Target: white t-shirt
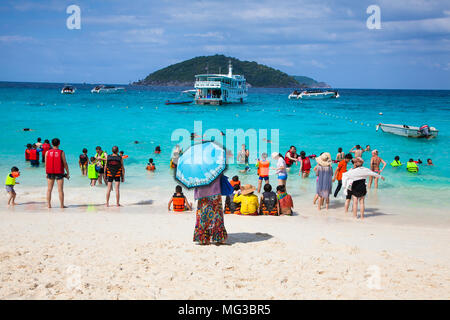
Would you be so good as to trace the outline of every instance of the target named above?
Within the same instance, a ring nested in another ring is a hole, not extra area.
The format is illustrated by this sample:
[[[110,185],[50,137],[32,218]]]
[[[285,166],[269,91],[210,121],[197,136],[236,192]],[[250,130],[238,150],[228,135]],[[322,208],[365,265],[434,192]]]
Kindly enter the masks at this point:
[[[281,157],[280,156],[277,162],[277,170],[276,170],[278,174],[286,174],[286,164],[285,160]]]

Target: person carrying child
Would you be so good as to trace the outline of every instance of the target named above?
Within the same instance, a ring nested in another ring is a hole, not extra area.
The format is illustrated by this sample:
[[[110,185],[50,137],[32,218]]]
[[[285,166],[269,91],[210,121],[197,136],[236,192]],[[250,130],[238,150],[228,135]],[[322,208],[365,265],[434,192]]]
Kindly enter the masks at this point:
[[[7,192],[9,196],[8,202],[8,206],[12,206],[16,205],[15,201],[16,195],[16,191],[15,193],[14,187],[16,184],[20,184],[15,180],[20,176],[20,172],[18,168],[14,166],[14,167],[11,168],[11,172],[7,175],[5,183],[5,187]]]
[[[171,211],[171,206],[173,203],[173,211],[178,212],[183,212],[187,210],[191,211],[192,210],[192,206],[191,205],[187,200],[185,196],[182,191],[182,187],[178,184],[175,189],[175,192],[171,198],[168,204],[168,211]]]

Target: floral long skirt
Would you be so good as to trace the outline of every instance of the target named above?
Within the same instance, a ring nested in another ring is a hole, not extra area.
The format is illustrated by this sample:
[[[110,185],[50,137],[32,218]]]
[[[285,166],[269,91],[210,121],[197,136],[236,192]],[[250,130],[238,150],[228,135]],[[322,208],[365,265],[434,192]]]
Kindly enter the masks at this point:
[[[202,244],[206,244],[212,241],[217,242],[224,242],[227,238],[227,233],[224,224],[222,201],[221,195],[214,195],[216,196],[205,197],[198,200],[196,215],[196,222],[193,240]]]

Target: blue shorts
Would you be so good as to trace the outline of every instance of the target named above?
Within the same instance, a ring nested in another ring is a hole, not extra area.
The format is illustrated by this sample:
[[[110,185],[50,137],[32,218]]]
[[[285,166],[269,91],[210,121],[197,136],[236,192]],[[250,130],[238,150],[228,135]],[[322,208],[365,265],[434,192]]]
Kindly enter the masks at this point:
[[[14,190],[14,186],[12,185],[5,185],[6,190],[9,194],[9,192],[14,192],[12,193],[16,192]]]
[[[287,180],[287,174],[285,173],[281,174],[279,174],[278,177],[279,180]]]
[[[267,176],[259,176],[259,180],[263,180],[268,181],[269,179],[269,177]]]

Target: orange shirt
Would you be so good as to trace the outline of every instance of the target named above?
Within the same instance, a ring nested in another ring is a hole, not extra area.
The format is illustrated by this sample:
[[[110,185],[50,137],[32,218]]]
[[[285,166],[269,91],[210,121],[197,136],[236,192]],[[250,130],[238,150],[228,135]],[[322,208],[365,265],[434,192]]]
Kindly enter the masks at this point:
[[[341,160],[338,165],[337,172],[336,180],[342,180],[342,176],[347,170],[347,162],[345,160]]]

